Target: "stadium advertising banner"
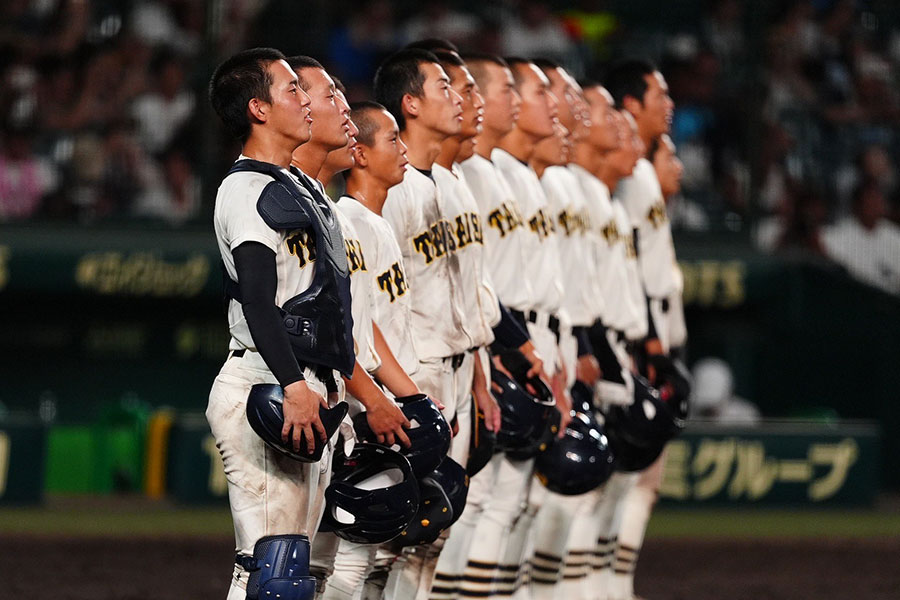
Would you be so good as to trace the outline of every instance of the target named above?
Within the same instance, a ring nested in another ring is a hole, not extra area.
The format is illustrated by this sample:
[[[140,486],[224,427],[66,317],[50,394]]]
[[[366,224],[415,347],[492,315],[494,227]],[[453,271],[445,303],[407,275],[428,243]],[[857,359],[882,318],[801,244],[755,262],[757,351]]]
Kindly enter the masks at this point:
[[[796,423],[774,423],[752,428],[725,427],[718,425],[693,423],[684,434],[667,445],[660,496],[668,505],[687,504],[723,505],[728,504],[817,505],[872,505],[878,492],[879,460],[879,431],[875,425],[855,424],[830,426]]]

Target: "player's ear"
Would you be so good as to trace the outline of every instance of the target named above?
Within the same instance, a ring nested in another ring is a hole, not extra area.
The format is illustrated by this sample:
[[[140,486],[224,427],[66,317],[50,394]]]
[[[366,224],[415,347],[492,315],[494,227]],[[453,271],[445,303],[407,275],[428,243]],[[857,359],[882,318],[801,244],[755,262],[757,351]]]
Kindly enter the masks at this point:
[[[623,108],[633,115],[639,114],[643,108],[642,102],[633,96],[627,94],[623,99]]]
[[[368,159],[366,149],[363,145],[357,143],[352,150],[356,167],[363,168],[368,167]]]
[[[268,116],[268,110],[270,105],[264,101],[254,97],[249,100],[248,105],[248,113],[252,119],[262,123],[266,123]]]
[[[413,95],[406,93],[401,100],[401,107],[405,116],[415,117],[419,116],[420,108],[420,99]]]

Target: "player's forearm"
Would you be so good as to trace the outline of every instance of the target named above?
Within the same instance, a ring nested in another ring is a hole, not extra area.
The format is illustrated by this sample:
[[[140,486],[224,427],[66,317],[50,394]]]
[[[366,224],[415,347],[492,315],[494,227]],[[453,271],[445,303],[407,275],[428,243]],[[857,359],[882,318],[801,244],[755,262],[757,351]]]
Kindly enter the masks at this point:
[[[488,352],[486,348],[480,348],[475,352],[474,371],[472,386],[473,393],[484,391],[486,392],[488,388],[488,375],[484,371],[480,353]]]
[[[241,244],[233,253],[242,301],[242,309],[255,345],[269,369],[283,388],[295,382],[303,380],[304,376],[294,355],[288,334],[283,325],[274,300],[277,286],[277,276],[274,253],[260,243],[252,242]]]
[[[351,379],[344,378],[346,386],[347,392],[360,402],[367,410],[371,409],[373,405],[386,399],[384,393],[378,386],[369,374],[361,365],[358,360],[355,363]]]
[[[418,387],[404,370],[397,360],[377,324],[373,323],[373,334],[375,349],[381,360],[381,366],[376,372],[376,378],[397,397],[408,396],[419,393]]]

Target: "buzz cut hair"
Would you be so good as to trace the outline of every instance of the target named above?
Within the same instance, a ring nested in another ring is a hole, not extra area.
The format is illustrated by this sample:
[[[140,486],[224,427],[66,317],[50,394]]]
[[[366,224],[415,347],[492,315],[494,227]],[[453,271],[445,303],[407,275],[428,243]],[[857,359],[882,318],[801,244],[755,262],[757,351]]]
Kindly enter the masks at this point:
[[[405,48],[410,49],[419,49],[434,52],[442,51],[459,54],[459,49],[455,44],[444,38],[427,38],[412,42],[406,45]]]
[[[311,57],[303,55],[298,55],[287,58],[288,65],[297,73],[301,88],[305,91],[309,91],[310,85],[304,79],[301,74],[303,69],[311,68],[320,69],[325,71],[324,66],[318,61]]]
[[[645,77],[651,75],[659,69],[649,60],[641,59],[628,59],[615,64],[609,71],[605,80],[605,86],[612,96],[617,109],[623,109],[625,98],[630,96],[636,99],[643,105],[645,93],[649,87]]]
[[[273,48],[253,48],[235,54],[219,65],[213,74],[209,84],[208,94],[210,103],[230,134],[244,143],[249,138],[251,131],[251,122],[248,113],[248,103],[254,98],[270,103],[272,101],[270,89],[274,81],[268,69],[272,63],[286,58],[282,52]]]
[[[362,101],[350,103],[350,117],[360,132],[356,136],[357,143],[370,147],[374,146],[375,136],[378,131],[378,127],[373,117],[373,113],[383,111],[388,112],[384,106],[374,101]]]
[[[385,59],[377,69],[374,80],[374,92],[375,100],[384,106],[395,118],[401,131],[406,129],[406,121],[403,114],[402,105],[404,96],[408,94],[418,98],[423,97],[425,76],[420,67],[422,63],[430,63],[440,65],[439,59],[431,52],[416,48],[408,48],[399,51]]]
[[[459,55],[444,51],[437,51],[433,53],[438,59],[441,65],[445,70],[450,78],[452,84],[453,78],[448,67],[464,68],[468,65],[459,57]]]
[[[494,54],[479,52],[470,52],[462,55],[462,58],[476,82],[482,90],[490,83],[490,79],[486,65],[491,64],[504,68],[509,68],[508,63],[501,57]]]
[[[565,69],[560,63],[552,59],[544,57],[537,57],[530,60],[540,69],[545,72],[551,71],[557,69]]]
[[[535,64],[531,59],[515,56],[510,56],[505,58],[509,68],[513,75],[515,85],[517,89],[521,86],[523,79],[518,67],[533,65]]]

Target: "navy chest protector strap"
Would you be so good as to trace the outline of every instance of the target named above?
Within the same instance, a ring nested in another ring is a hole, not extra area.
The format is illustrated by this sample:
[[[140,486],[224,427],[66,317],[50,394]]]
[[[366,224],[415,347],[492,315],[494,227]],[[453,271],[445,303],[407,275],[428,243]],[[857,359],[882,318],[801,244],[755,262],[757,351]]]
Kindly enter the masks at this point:
[[[303,174],[292,167],[292,173],[301,181],[301,186],[282,169],[275,165],[243,158],[235,163],[227,175],[246,171],[262,173],[272,177],[273,181],[265,187],[257,203],[257,209],[264,222],[274,230],[288,232],[301,229],[311,232],[315,246],[314,277],[308,289],[287,301],[279,309],[295,355],[301,363],[318,365],[337,370],[347,377],[352,375],[355,359],[352,329],[350,278],[345,246],[339,222],[325,198]],[[241,302],[238,284],[226,276],[225,281],[226,295]]]

